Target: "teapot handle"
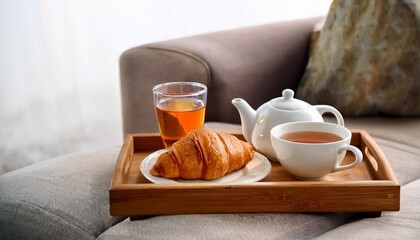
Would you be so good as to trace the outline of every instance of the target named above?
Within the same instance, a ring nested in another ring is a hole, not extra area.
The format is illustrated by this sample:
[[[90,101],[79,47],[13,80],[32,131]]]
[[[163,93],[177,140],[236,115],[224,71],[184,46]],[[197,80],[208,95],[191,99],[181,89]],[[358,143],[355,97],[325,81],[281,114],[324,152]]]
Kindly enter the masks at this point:
[[[316,105],[312,107],[314,107],[316,108],[318,112],[322,115],[327,112],[332,113],[335,117],[337,121],[337,124],[341,126],[344,126],[344,120],[340,112],[335,108],[331,106],[327,105]]]

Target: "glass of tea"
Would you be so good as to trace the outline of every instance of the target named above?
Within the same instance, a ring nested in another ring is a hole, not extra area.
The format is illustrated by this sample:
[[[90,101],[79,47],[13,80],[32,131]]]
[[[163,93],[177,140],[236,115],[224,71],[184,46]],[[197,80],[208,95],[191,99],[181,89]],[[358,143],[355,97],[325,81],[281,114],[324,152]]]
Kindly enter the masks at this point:
[[[170,147],[175,142],[184,136],[189,132],[204,125],[205,114],[207,95],[207,88],[204,84],[193,82],[167,82],[154,86],[153,89],[154,102],[157,119],[159,126],[161,137],[166,148]]]

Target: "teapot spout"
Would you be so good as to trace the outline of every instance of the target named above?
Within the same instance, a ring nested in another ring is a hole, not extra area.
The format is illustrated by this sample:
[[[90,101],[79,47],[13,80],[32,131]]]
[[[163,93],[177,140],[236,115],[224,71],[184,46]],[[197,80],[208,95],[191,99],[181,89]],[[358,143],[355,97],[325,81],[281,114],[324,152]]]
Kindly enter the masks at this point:
[[[236,98],[232,100],[232,104],[236,107],[240,115],[242,130],[244,136],[246,140],[250,143],[252,142],[252,134],[256,121],[256,116],[257,114],[255,110],[244,100],[240,98]]]

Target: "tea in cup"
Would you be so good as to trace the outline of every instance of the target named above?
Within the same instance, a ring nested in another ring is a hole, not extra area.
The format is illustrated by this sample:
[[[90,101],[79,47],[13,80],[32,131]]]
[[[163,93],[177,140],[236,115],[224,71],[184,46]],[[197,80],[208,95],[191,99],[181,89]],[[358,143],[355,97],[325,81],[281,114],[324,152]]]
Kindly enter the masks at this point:
[[[189,82],[168,82],[157,85],[153,88],[154,103],[161,137],[166,148],[170,147],[175,142],[184,136],[190,131],[203,126],[204,125],[207,94],[207,87],[201,83]]]
[[[270,133],[272,144],[277,158],[282,165],[284,169],[299,179],[306,180],[314,180],[319,179],[331,173],[348,169],[356,166],[362,161],[363,157],[362,152],[354,146],[350,145],[351,137],[351,131],[344,127],[336,124],[323,122],[293,122],[275,126]],[[354,155],[355,159],[352,163],[345,165],[341,165],[347,151],[351,151]]]

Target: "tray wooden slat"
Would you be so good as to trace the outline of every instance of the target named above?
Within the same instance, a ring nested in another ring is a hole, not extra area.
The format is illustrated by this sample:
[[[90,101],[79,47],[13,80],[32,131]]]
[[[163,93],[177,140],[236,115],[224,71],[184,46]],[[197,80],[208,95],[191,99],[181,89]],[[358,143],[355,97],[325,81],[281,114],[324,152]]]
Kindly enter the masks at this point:
[[[170,184],[155,184],[148,181],[141,173],[139,169],[140,163],[146,156],[155,151],[164,147],[158,134],[141,134],[127,135],[118,157],[109,193],[110,197],[110,214],[114,216],[133,216],[171,214],[258,212],[365,212],[398,211],[400,204],[400,187],[384,154],[371,136],[365,130],[352,130],[352,144],[360,149],[364,156],[362,163],[351,169],[330,174],[319,181],[299,181],[285,171],[279,163],[272,162],[272,170],[268,176],[260,182],[241,184],[216,184],[212,183]],[[353,161],[353,155],[348,153],[342,163]],[[239,134],[234,134],[240,138],[244,137]]]

